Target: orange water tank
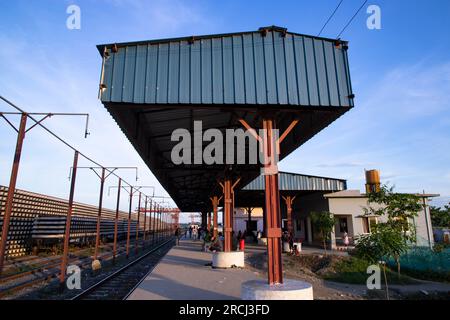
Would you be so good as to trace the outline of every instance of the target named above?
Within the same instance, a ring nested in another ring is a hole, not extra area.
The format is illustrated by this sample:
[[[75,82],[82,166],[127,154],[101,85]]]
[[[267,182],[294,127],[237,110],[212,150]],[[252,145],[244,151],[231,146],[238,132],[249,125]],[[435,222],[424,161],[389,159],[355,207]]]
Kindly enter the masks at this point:
[[[377,170],[367,170],[365,171],[366,183],[366,193],[375,192],[379,192],[380,190],[380,178],[379,171]]]

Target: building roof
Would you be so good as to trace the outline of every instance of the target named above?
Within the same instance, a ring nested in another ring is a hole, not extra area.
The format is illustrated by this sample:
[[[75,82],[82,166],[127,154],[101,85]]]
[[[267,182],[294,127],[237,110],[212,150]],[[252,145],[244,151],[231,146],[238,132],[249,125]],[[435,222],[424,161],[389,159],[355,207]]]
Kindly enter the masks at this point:
[[[278,177],[280,196],[301,196],[315,194],[317,193],[322,194],[337,191],[345,190],[347,186],[346,180],[326,177],[315,176],[296,173],[284,172],[279,172]],[[236,206],[242,207],[263,206],[264,202],[264,197],[265,183],[264,176],[260,175],[236,193],[235,200]]]
[[[282,143],[280,156],[281,160],[353,107],[353,94],[350,78],[346,42],[288,32],[285,28],[272,26],[249,32],[188,37],[102,45],[98,46],[103,59],[102,73],[100,83],[100,97],[102,102],[157,179],[182,211],[200,211],[202,206],[210,206],[209,196],[222,192],[217,188],[217,181],[229,167],[228,163],[207,166],[203,164],[175,165],[171,160],[171,150],[179,142],[170,140],[175,129],[184,129],[194,133],[193,121],[202,121],[202,130],[217,129],[223,132],[227,129],[243,128],[238,120],[242,119],[257,130],[261,128],[261,112],[269,111],[276,115],[279,131],[283,132],[294,119],[300,122]],[[233,175],[242,177],[240,188],[259,176],[260,164],[232,166]],[[191,148],[191,155],[198,154],[198,150]]]
[[[315,176],[288,172],[279,172],[278,178],[279,182],[279,191],[331,191],[346,190],[346,180],[333,178]],[[259,190],[265,190],[265,185],[264,176],[261,175],[241,189],[244,191]]]
[[[367,194],[363,193],[362,193],[358,190],[343,190],[345,191],[340,191],[332,193],[326,194],[323,196],[326,198],[367,198]],[[435,197],[439,197],[441,195],[437,194],[413,193],[417,196],[425,198]]]
[[[308,36],[289,32],[284,28],[272,26],[251,32],[247,32],[156,40],[118,44],[99,45],[99,49],[109,53],[105,55],[101,100],[105,102],[184,104],[268,104],[349,107],[353,107],[353,98],[350,81],[347,57],[347,43],[331,39]]]

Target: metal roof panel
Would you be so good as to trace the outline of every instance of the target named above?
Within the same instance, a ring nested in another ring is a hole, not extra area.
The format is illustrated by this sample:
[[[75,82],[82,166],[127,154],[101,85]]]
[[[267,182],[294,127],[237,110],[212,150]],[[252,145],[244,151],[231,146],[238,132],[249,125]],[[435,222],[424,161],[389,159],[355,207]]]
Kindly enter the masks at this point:
[[[294,34],[272,29],[264,35],[260,32],[204,36],[187,42],[184,38],[124,44],[117,47],[117,52],[113,52],[112,47],[107,45],[103,47],[108,53],[105,58],[102,80],[105,87],[102,91],[101,98],[103,102],[143,103],[152,104],[258,104],[329,107],[353,107],[347,57],[345,46],[336,46],[334,40]]]

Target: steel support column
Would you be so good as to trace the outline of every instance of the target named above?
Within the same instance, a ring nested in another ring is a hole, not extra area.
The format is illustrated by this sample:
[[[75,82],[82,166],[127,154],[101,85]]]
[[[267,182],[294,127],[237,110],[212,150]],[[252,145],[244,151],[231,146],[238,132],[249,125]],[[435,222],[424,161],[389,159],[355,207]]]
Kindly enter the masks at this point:
[[[97,260],[98,254],[98,249],[100,241],[100,227],[102,210],[103,194],[104,185],[105,179],[105,168],[102,168],[102,171],[100,183],[100,188],[99,203],[97,220],[96,233],[96,239],[94,255],[94,260]]]
[[[163,230],[163,240],[167,235],[167,216],[164,209],[163,208],[162,214]]]
[[[251,207],[247,207],[246,209],[248,214],[247,227],[246,226],[247,232],[248,233],[250,233],[250,230],[251,220],[252,222],[251,218],[251,214],[253,210],[253,208]]]
[[[231,219],[231,226],[233,230],[234,228],[234,219],[235,211],[234,213],[235,205],[235,199],[234,186],[233,186],[231,191],[232,197],[232,202]]]
[[[208,212],[207,217],[207,230],[210,231],[211,227],[211,221],[212,223],[211,218],[211,212]]]
[[[232,209],[231,186],[231,179],[226,178],[223,183],[224,202],[224,206],[223,210],[224,214],[223,228],[224,234],[224,251],[229,253],[232,249],[232,228],[231,224],[232,214],[233,207]]]
[[[287,225],[288,233],[293,236],[294,234],[293,222],[292,217],[292,206],[294,199],[295,201],[296,196],[292,197],[293,196],[288,196],[284,197],[283,195],[283,198],[285,201],[286,206],[287,210]]]
[[[211,200],[213,209],[213,236],[216,238],[218,235],[218,208],[219,202],[222,198],[221,196],[220,198],[217,196],[213,196],[213,197],[209,199]]]
[[[161,239],[161,225],[162,227],[161,218],[161,214],[160,207],[158,204],[158,221],[157,219],[158,223],[158,234],[157,241],[159,242]]]
[[[223,192],[224,204],[223,211],[223,215],[224,247],[224,251],[229,253],[232,249],[232,234],[233,228],[232,224],[233,218],[233,191],[235,187],[239,182],[240,178],[233,184],[231,177],[225,177],[224,182],[219,184],[222,186]]]
[[[114,234],[113,253],[113,262],[115,261],[117,253],[117,249],[118,231],[118,224],[119,214],[120,196],[122,180],[123,179],[119,178],[118,186],[118,190],[116,206],[115,220],[114,229]]]
[[[153,226],[152,241],[152,245],[154,244],[155,240],[156,228],[157,224],[156,217],[156,203],[153,203],[153,210],[152,208],[153,214],[153,223],[152,221]]]
[[[128,219],[127,232],[126,251],[126,256],[128,259],[129,255],[130,238],[131,224],[131,218],[132,206],[133,192],[133,188],[131,185],[130,190],[129,206]]]
[[[150,198],[149,213],[149,232],[148,230],[149,235],[149,239],[150,239],[150,235],[152,231],[152,207],[153,203],[151,199]]]
[[[63,285],[65,281],[66,270],[68,258],[70,236],[71,218],[73,210],[73,205],[75,186],[77,170],[78,158],[79,154],[76,150],[74,154],[73,165],[72,170],[70,191],[69,196],[68,211],[66,217],[65,231],[64,238],[63,254],[61,262],[60,273],[60,284]]]
[[[271,118],[263,118],[263,142],[265,185],[265,197],[266,217],[266,221],[268,268],[268,280],[269,284],[278,284],[283,282],[281,251],[281,221],[279,197],[278,175],[276,158],[276,137],[274,137],[274,120]]]
[[[5,212],[3,218],[3,222],[1,238],[0,245],[0,274],[1,274],[3,267],[8,237],[10,220],[11,215],[12,211],[13,201],[17,179],[23,143],[25,136],[26,128],[27,114],[23,113],[21,117],[18,133],[14,158],[11,173],[9,187],[5,207]]]
[[[161,242],[164,238],[164,220],[163,209],[164,208],[160,207],[159,217],[160,221],[160,240]]]
[[[162,211],[163,209],[161,205],[159,208],[159,213],[160,229],[159,227],[160,231],[160,242],[163,238],[163,215]]]
[[[267,234],[266,229],[267,231],[266,221],[267,211],[265,205],[265,201],[262,209],[263,211],[263,237],[267,238]]]
[[[147,219],[147,208],[148,200],[148,196],[145,196],[144,214],[144,227],[143,242],[143,246],[145,246],[146,236],[146,231],[147,223],[146,225]]]
[[[137,255],[138,251],[138,247],[139,235],[140,217],[141,203],[142,194],[143,193],[139,192],[138,204],[137,217],[137,223],[135,239],[135,252]]]
[[[281,252],[281,221],[278,176],[278,156],[280,152],[280,143],[284,140],[297,124],[299,120],[293,120],[279,138],[276,134],[275,116],[271,114],[263,114],[263,137],[259,136],[253,128],[243,119],[239,119],[239,122],[261,143],[264,159],[265,195],[265,206],[264,211],[265,231],[267,239],[268,269],[268,282],[270,285],[283,283]]]

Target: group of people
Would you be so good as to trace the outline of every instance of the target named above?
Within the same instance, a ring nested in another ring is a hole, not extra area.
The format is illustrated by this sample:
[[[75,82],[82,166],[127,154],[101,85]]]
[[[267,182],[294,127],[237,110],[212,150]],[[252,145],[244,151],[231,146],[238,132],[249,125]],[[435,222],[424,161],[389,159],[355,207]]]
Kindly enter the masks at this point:
[[[241,245],[240,246],[241,240],[246,240],[246,237],[251,236],[255,237],[255,235],[251,232],[244,231],[244,232],[240,231],[236,234],[233,230],[231,234],[232,240],[232,250],[236,251],[237,249],[242,250]],[[223,249],[223,242],[224,238],[222,233],[219,233],[217,237],[212,236],[211,240],[211,244],[209,248],[210,251],[222,251]]]
[[[197,240],[201,239],[203,230],[203,228],[199,227],[195,227],[191,225],[188,230],[189,235],[189,239]]]
[[[184,234],[185,238],[189,232],[189,239],[199,240],[202,239],[205,243],[208,242],[210,243],[208,250],[213,251],[223,251],[223,242],[224,238],[222,233],[219,233],[217,237],[212,235],[212,231],[208,230],[207,228],[190,226],[188,230],[185,230]],[[235,231],[232,231],[232,250],[238,250],[239,246],[240,240],[245,240],[250,234],[254,237],[255,236],[253,232],[246,232],[248,231],[241,232],[240,229],[236,236]],[[292,232],[284,231],[282,235],[282,241],[289,244],[290,253],[294,253],[294,236]],[[182,231],[178,226],[175,231],[176,240],[178,245],[181,235]],[[346,247],[349,245],[349,237],[346,231],[343,237],[343,242]],[[262,234],[259,230],[256,237],[259,239]]]

